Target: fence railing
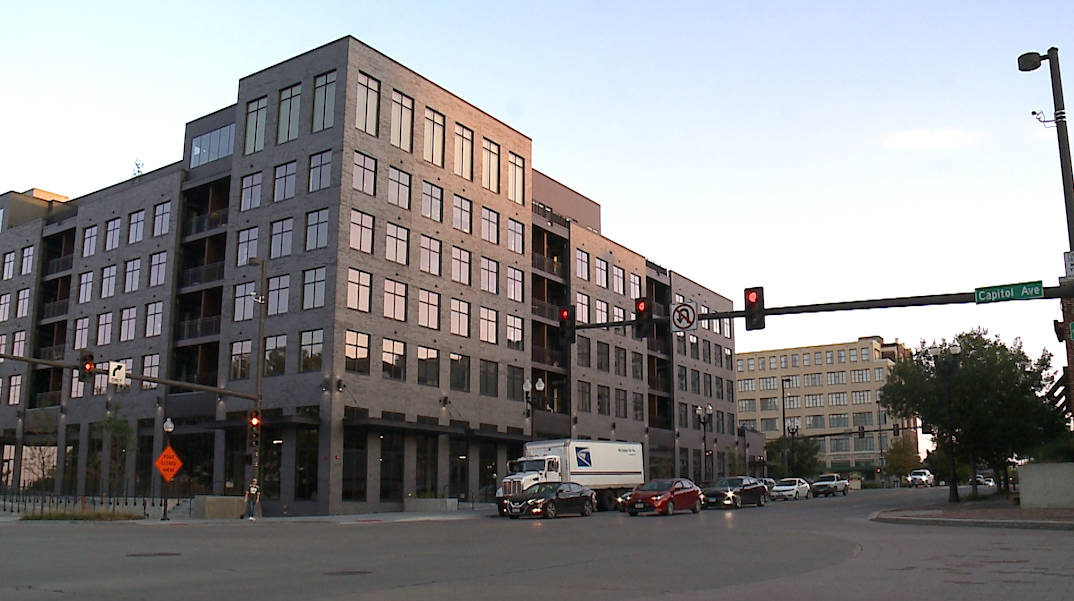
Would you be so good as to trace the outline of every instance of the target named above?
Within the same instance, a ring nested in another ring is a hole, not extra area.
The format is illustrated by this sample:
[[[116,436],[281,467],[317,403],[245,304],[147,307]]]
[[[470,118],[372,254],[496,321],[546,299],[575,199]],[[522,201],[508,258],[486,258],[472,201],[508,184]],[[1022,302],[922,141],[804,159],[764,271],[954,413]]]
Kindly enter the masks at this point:
[[[205,318],[184,321],[178,324],[177,338],[181,340],[219,335],[221,326],[221,316],[213,316]]]
[[[147,519],[163,517],[165,502],[163,498],[150,496],[109,496],[87,495],[83,496],[46,494],[39,491],[16,490],[9,487],[0,490],[0,513],[15,514],[26,516],[56,514],[87,514],[101,512],[108,512],[118,514],[128,514]],[[167,503],[168,513],[188,518],[193,518],[193,505],[192,498],[168,496]]]

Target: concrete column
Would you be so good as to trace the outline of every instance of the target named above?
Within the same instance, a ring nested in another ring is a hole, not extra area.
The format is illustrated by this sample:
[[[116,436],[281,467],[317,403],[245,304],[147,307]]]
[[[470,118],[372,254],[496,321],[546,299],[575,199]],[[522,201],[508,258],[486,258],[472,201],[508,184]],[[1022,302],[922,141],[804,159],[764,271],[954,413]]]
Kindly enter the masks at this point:
[[[87,423],[78,424],[79,428],[79,452],[77,460],[77,479],[76,490],[79,497],[85,496],[87,480],[87,474],[88,452],[90,428]]]
[[[213,495],[223,495],[225,492],[225,481],[228,476],[226,443],[227,431],[223,429],[217,429],[214,433],[214,446],[212,492]],[[218,397],[215,412],[215,418],[218,422],[226,420],[226,406],[222,398]]]
[[[480,488],[480,474],[482,466],[480,459],[480,447],[477,439],[470,439],[467,446],[468,480],[468,485],[467,498],[471,501],[476,501],[476,499],[471,499],[470,491],[473,491],[473,495],[477,495]]]
[[[343,444],[344,430],[342,421],[344,412],[343,392],[337,390],[337,378],[332,378],[330,392],[326,401],[322,406],[321,446],[326,450],[323,456],[328,457],[319,471],[318,497],[325,512],[331,515],[340,514],[343,508],[342,494],[343,480]]]
[[[283,442],[280,446],[280,472],[279,476],[280,486],[280,497],[279,501],[283,504],[292,504],[295,500],[295,472],[296,460],[295,456],[297,437],[297,431],[291,427],[282,431]],[[263,438],[261,442],[263,450],[268,445],[276,446],[272,440]]]
[[[451,474],[450,471],[450,442],[449,435],[445,434],[438,435],[438,465],[437,480],[438,486],[437,497],[446,496],[444,491],[450,491]]]
[[[412,497],[416,489],[416,471],[417,449],[417,440],[415,436],[409,434],[404,437],[404,447],[403,497],[406,498]]]
[[[66,415],[62,410],[58,415],[58,420],[56,441],[57,455],[57,462],[54,479],[54,488],[53,493],[57,495],[62,494],[62,486],[64,479],[65,472],[66,422]]]
[[[367,445],[367,502],[373,504],[380,504],[381,453],[381,442],[380,435],[376,431],[370,430],[368,434]]]
[[[15,439],[16,437],[14,463],[12,467],[12,482],[15,489],[21,491],[22,468],[23,452],[25,412],[20,410],[18,419],[16,424]]]
[[[135,481],[137,458],[137,440],[138,436],[137,419],[130,417],[129,422],[132,434],[125,457],[125,469],[124,478],[125,486],[121,492],[126,495],[132,495],[135,489]]]

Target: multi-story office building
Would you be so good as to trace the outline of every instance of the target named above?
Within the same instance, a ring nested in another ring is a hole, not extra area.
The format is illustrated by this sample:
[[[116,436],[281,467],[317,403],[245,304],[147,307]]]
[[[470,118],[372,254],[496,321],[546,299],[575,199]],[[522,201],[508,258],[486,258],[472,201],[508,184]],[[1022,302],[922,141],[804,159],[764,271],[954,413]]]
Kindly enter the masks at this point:
[[[557,308],[575,303],[580,324],[629,320],[636,296],[651,295],[661,316],[678,297],[697,300],[705,311],[730,310],[732,302],[600,236],[600,205],[532,169],[530,138],[349,36],[239,80],[236,103],[187,124],[182,161],[74,200],[36,190],[0,196],[0,352],[75,365],[86,352],[99,361],[120,361],[134,374],[213,387],[211,391],[137,381],[115,388],[100,373],[89,383],[61,366],[10,361],[0,364],[0,429],[5,483],[76,495],[157,494],[160,484],[152,464],[164,447],[163,422],[176,424],[169,440],[185,465],[171,488],[173,494],[238,494],[253,471],[246,425],[252,401],[227,394],[263,391],[260,472],[267,513],[342,513],[399,508],[407,495],[489,499],[508,463],[531,437],[584,437],[643,441],[651,475],[700,474],[702,449],[722,445],[705,476],[735,468],[721,450],[742,438],[735,420],[732,324],[727,319],[674,339],[664,323],[646,340],[635,340],[628,327],[581,330],[573,348],[559,345]],[[714,405],[713,439],[704,439],[690,408]],[[101,426],[117,419],[130,425],[133,441],[122,449],[117,428]]]
[[[786,435],[814,438],[819,444],[825,469],[844,472],[857,471],[866,479],[874,480],[882,475],[883,455],[891,441],[895,422],[900,425],[900,435],[913,437],[916,446],[917,431],[910,427],[910,421],[891,418],[878,403],[879,392],[894,361],[909,351],[897,342],[887,345],[880,337],[863,337],[853,342],[816,346],[741,353],[736,360],[739,424],[745,428],[761,432],[770,440]],[[769,457],[770,462],[780,459]]]

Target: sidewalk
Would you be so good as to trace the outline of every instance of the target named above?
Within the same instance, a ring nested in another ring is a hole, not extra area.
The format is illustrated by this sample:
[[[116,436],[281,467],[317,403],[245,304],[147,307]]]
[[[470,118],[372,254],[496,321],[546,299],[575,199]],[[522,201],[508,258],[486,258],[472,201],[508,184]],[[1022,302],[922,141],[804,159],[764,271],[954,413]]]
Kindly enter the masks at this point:
[[[1005,528],[1057,530],[1074,530],[1074,508],[1024,508],[1011,504],[1003,495],[998,495],[994,498],[985,500],[938,504],[906,509],[888,510],[876,512],[869,517],[872,521],[891,523],[964,527]]]

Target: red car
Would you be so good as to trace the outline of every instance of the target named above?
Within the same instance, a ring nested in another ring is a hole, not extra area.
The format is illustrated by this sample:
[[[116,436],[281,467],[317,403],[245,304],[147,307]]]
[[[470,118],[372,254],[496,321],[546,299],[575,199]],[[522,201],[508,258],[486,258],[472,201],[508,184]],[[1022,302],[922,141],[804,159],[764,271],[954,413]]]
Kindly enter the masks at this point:
[[[687,478],[674,478],[653,480],[638,487],[631,494],[627,510],[630,516],[635,516],[641,513],[654,513],[668,515],[672,515],[676,510],[689,509],[697,514],[702,508],[702,493],[700,488]]]

